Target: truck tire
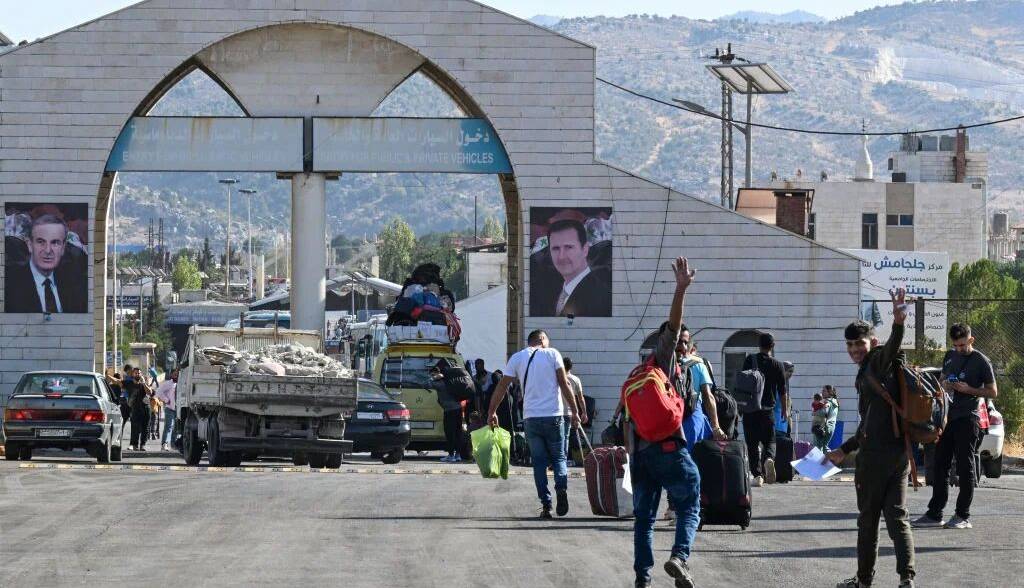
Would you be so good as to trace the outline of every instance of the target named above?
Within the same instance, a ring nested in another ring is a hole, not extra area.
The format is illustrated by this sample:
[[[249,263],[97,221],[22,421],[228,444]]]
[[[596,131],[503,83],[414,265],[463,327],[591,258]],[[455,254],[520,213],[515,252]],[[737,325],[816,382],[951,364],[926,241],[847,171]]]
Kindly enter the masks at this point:
[[[327,458],[325,463],[325,467],[331,469],[338,469],[342,466],[344,454],[340,453],[327,454]]]
[[[32,447],[23,447],[20,451],[20,460],[25,461],[29,461],[32,459],[33,449]]]
[[[319,453],[310,453],[308,456],[309,466],[312,468],[320,469],[325,467],[327,459],[327,454]]]
[[[191,414],[188,417],[182,432],[182,455],[187,465],[195,466],[200,463],[203,453],[203,444],[198,438],[198,422],[195,416]]]
[[[307,454],[299,452],[293,453],[292,461],[293,465],[300,467],[305,466],[309,464],[309,460]]]
[[[404,449],[397,449],[385,454],[382,458],[382,463],[392,465],[400,463],[403,460],[405,451]]]
[[[225,462],[226,467],[237,467],[241,466],[244,455],[240,452],[231,452],[226,453]]]
[[[20,458],[21,450],[20,446],[13,443],[7,443],[5,446],[5,460],[10,461],[18,461]]]
[[[219,426],[216,413],[209,417],[209,421],[207,427],[207,454],[209,466],[218,467],[223,467],[227,465],[230,456],[227,452],[220,450],[220,441]]]

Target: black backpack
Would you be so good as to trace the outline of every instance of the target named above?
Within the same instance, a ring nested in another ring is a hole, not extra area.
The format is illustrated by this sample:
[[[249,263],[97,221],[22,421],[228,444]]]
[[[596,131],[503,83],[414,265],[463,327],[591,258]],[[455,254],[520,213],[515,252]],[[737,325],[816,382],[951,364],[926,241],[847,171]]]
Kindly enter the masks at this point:
[[[703,359],[705,365],[711,378],[713,395],[716,403],[716,410],[720,426],[728,438],[733,439],[738,438],[739,412],[737,403],[727,389],[718,386],[711,366],[707,360]]]
[[[449,393],[459,400],[471,400],[475,397],[476,391],[474,380],[467,370],[462,367],[450,367],[442,369],[442,376]]]

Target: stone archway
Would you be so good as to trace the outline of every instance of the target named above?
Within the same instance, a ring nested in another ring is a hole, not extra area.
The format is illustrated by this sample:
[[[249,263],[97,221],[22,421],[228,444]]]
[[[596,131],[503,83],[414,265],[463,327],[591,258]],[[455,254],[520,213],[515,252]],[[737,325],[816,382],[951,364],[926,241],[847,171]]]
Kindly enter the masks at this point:
[[[233,34],[207,46],[183,62],[152,88],[134,110],[134,116],[145,116],[166,92],[192,71],[199,69],[217,83],[236,101],[247,116],[264,117],[368,117],[387,96],[407,78],[418,72],[425,75],[447,93],[468,116],[487,120],[486,114],[465,88],[442,68],[407,46],[391,39],[355,27],[315,22],[290,22],[258,27]],[[512,284],[522,284],[524,279],[521,260],[522,224],[520,199],[514,173],[498,174],[506,208],[509,279]],[[106,261],[101,266],[98,262],[94,285],[94,317],[96,336],[96,366],[105,360],[106,336]],[[105,259],[106,229],[112,191],[115,182],[113,173],[105,173],[99,187],[95,211],[95,251],[97,260]],[[519,345],[519,335],[523,330],[521,289],[513,287],[509,293],[507,325],[509,351]]]

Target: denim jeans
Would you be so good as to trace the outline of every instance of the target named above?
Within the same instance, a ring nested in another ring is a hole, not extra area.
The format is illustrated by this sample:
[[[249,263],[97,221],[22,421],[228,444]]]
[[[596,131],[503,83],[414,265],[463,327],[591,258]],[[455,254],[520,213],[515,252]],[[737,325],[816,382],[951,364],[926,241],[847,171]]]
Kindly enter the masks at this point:
[[[547,468],[553,466],[556,490],[566,490],[568,476],[566,459],[564,417],[537,417],[525,419],[525,432],[530,449],[535,483],[540,501],[545,506],[551,506],[551,496],[548,485]]]
[[[162,439],[162,443],[169,446],[173,440],[173,435],[176,419],[176,414],[175,409],[164,406],[163,410],[164,412],[164,430]]]
[[[637,578],[649,580],[654,563],[653,546],[654,530],[662,488],[666,490],[677,512],[675,536],[671,553],[684,561],[688,560],[700,520],[700,477],[696,466],[685,446],[667,452],[659,443],[638,451],[630,456],[635,519],[634,528],[634,569]]]

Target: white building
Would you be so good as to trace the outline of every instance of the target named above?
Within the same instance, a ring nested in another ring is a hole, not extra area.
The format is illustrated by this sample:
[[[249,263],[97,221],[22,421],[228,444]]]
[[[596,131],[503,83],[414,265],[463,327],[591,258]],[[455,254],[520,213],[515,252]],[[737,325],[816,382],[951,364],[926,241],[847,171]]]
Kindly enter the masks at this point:
[[[952,262],[967,264],[986,257],[985,217],[987,181],[987,155],[983,152],[961,150],[963,164],[958,164],[957,138],[908,135],[902,138],[900,151],[891,153],[887,163],[887,178],[875,182],[866,148],[862,149],[853,181],[826,181],[818,182],[779,180],[769,186],[773,192],[806,191],[812,202],[807,223],[807,235],[828,246],[844,249],[872,249],[906,251],[949,252]],[[742,211],[742,201],[737,208]]]

